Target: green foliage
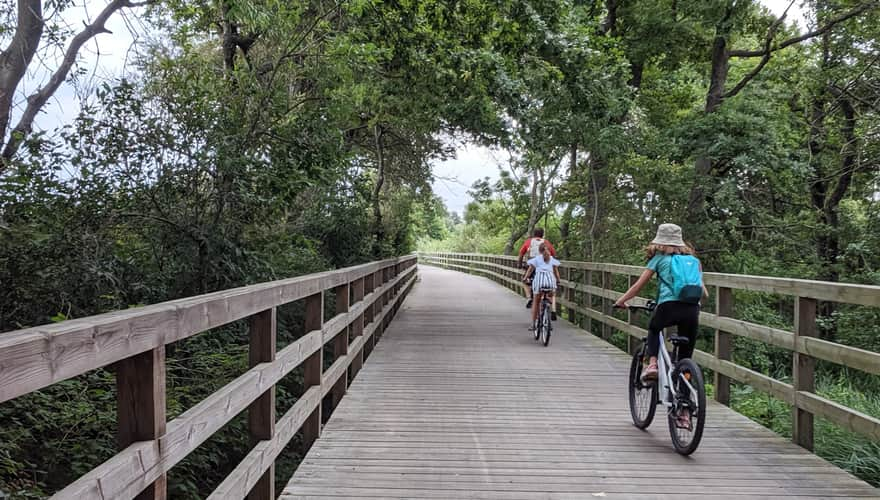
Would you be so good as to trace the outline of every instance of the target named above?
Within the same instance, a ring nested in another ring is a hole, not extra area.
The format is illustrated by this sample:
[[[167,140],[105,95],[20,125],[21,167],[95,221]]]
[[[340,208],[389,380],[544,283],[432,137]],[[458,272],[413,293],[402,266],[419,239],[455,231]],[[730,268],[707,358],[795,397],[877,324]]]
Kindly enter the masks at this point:
[[[512,254],[538,208],[549,237],[568,259],[644,265],[643,249],[661,222],[680,223],[708,271],[880,284],[880,201],[877,172],[871,166],[878,153],[877,75],[876,50],[880,13],[874,8],[832,28],[829,36],[775,51],[765,65],[759,57],[713,55],[713,45],[723,41],[729,51],[759,50],[775,18],[759,2],[641,0],[630,2],[589,2],[571,7],[541,50],[525,55],[506,81],[516,98],[503,101],[511,118],[511,161],[497,182],[481,181],[474,185],[463,223],[442,240],[421,239],[419,249]],[[874,351],[880,350],[880,310],[857,306],[820,304],[820,333],[829,340]],[[867,444],[824,421],[818,424],[817,448],[822,455],[877,484],[876,443]],[[876,379],[829,365],[819,365],[820,390],[833,399],[876,416]],[[792,299],[760,293],[736,292],[734,317],[790,331],[794,325]],[[782,380],[791,379],[791,353],[760,342],[736,338],[734,352],[735,362]],[[789,432],[790,409],[745,387],[737,389],[738,409],[782,434]],[[815,2],[808,6],[819,25],[858,4]],[[796,25],[779,24],[774,43],[800,35]],[[553,170],[560,161],[568,168]]]
[[[773,18],[756,0],[647,0],[608,2],[443,0],[323,2],[175,0],[151,7],[145,19],[160,35],[150,42],[131,79],[101,84],[74,123],[33,135],[0,179],[0,332],[354,264],[420,249],[510,254],[536,225],[566,258],[643,264],[643,248],[660,222],[682,222],[710,271],[831,279],[880,284],[880,181],[869,160],[880,155],[876,132],[878,12],[875,8],[834,27],[830,36],[776,51],[765,66],[755,57],[712,59],[712,45],[723,40],[731,50],[761,47]],[[114,387],[111,373],[99,369],[0,406],[0,453],[0,491],[22,498],[47,496],[113,454]],[[168,413],[176,416],[246,370],[244,326],[238,323],[169,346]],[[510,158],[496,182],[478,181],[465,214],[451,214],[431,191],[430,163],[453,153],[443,138],[456,134],[506,149]],[[169,491],[177,498],[204,498],[248,447],[241,415],[173,470]],[[843,306],[822,313],[823,334],[848,345],[880,351],[880,312],[870,308]],[[821,423],[820,452],[877,483],[877,449]],[[822,367],[822,391],[875,415],[875,380]],[[764,294],[736,294],[736,317],[781,328],[792,327],[792,303]],[[789,377],[790,363],[781,350],[737,338],[735,361],[778,377]],[[788,409],[738,388],[741,411],[778,430],[787,430]],[[279,312],[281,345],[300,335],[302,308],[294,305]],[[279,407],[290,407],[303,387],[296,373],[278,387]],[[850,8],[851,2],[810,4],[819,23]],[[288,474],[301,458],[291,449],[280,458],[278,474]],[[13,11],[0,8],[0,37],[13,33]],[[796,25],[781,25],[774,43],[798,34]],[[60,47],[69,34],[53,24],[50,40]],[[706,102],[744,82],[711,109]]]
[[[452,228],[441,202],[430,192],[430,162],[449,153],[439,134],[455,127],[495,136],[500,122],[485,80],[464,81],[458,77],[469,63],[456,54],[495,55],[481,34],[462,38],[460,29],[475,30],[498,13],[480,7],[451,9],[451,3],[429,2],[407,6],[352,3],[342,7],[325,3],[233,2],[220,4],[180,1],[154,8],[150,21],[169,35],[140,62],[138,79],[103,83],[75,122],[31,138],[26,151],[0,178],[0,331],[10,330],[349,265],[412,251],[417,237],[445,238]],[[115,454],[113,376],[101,369],[0,406],[3,427],[0,442],[0,491],[18,496],[49,495]],[[168,416],[174,418],[246,370],[246,338],[241,325],[232,325],[168,346]],[[172,470],[169,491],[176,498],[204,498],[249,448],[240,416]],[[301,310],[294,308],[279,317],[281,345],[301,334]],[[278,388],[279,405],[291,406],[302,389],[300,377],[292,374]],[[287,452],[279,464],[289,472],[300,456]],[[508,38],[506,50],[519,50]]]

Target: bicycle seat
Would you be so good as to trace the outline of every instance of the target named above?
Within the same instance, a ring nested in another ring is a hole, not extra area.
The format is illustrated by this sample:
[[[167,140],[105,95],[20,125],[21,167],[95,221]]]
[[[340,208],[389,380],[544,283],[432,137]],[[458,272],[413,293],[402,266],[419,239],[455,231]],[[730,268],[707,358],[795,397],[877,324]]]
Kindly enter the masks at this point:
[[[553,288],[545,287],[541,287],[540,290],[542,292],[552,292],[556,290]]]
[[[669,340],[672,344],[677,346],[680,345],[687,345],[690,341],[689,337],[675,335],[671,335],[670,337],[669,335]]]

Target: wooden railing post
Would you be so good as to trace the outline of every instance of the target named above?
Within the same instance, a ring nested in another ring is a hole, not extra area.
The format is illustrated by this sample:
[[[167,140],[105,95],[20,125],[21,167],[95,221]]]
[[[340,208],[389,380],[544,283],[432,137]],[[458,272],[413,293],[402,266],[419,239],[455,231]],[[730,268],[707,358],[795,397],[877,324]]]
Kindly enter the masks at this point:
[[[386,290],[380,294],[375,311],[376,316],[381,316],[381,313],[388,300],[388,291]],[[387,316],[379,320],[380,322],[377,326],[374,344],[378,342],[381,335],[384,331],[387,324]],[[387,281],[387,268],[382,268],[378,273],[379,278],[377,288],[381,288]]]
[[[385,302],[385,294],[382,292],[374,303],[374,308],[373,313],[375,318],[380,316]],[[372,340],[372,346],[374,347],[382,333],[384,329],[384,322],[381,319],[376,326]],[[381,288],[384,283],[384,269],[380,269],[376,274],[376,279],[374,283],[376,289]]]
[[[576,313],[574,308],[575,302],[575,291],[574,284],[572,278],[573,273],[572,268],[568,267],[565,271],[565,277],[569,284],[566,288],[566,298],[571,305],[571,306],[567,308],[567,318],[569,322],[576,323]]]
[[[516,290],[523,296],[525,296],[524,288],[522,284],[522,277],[524,273],[524,270],[518,267],[515,260],[510,261],[505,263],[506,267],[508,271],[507,277],[515,281],[514,283],[509,285],[510,288]]]
[[[561,315],[561,310],[562,304],[560,299],[563,297],[567,297],[567,287],[561,283],[559,283],[557,289],[557,298],[555,306],[555,311],[557,316]],[[566,267],[565,272],[560,272],[560,276],[566,276],[569,270]]]
[[[602,272],[602,289],[607,292],[607,291],[611,290],[612,278],[612,273],[605,271],[607,272]],[[609,314],[611,302],[604,294],[601,301],[602,310],[600,314],[605,315]],[[602,339],[608,340],[612,334],[612,329],[604,320],[602,323]]]
[[[374,272],[364,276],[364,294],[367,295],[373,292],[376,287],[376,273]],[[372,297],[373,302],[369,306],[365,308],[364,319],[364,327],[365,327],[373,322],[375,315],[376,298]],[[365,359],[368,357],[375,343],[375,330],[368,340],[365,340],[363,354]]]
[[[383,308],[388,305],[391,301],[393,296],[391,287],[383,293]],[[392,278],[391,266],[384,268],[384,276],[383,274],[384,283],[390,282]],[[384,317],[382,329],[383,333],[387,328],[393,316],[389,313]]]
[[[798,407],[799,392],[814,392],[815,386],[815,359],[808,355],[798,352],[799,337],[815,337],[817,332],[816,322],[817,300],[797,296],[795,306],[794,348],[793,355],[793,375],[794,395],[792,440],[797,444],[812,451],[814,444],[814,419],[813,414]]]
[[[593,296],[591,292],[589,287],[593,287],[593,271],[588,269],[585,274],[585,283],[588,287],[585,295],[585,308],[593,312]],[[593,319],[591,315],[587,315],[585,319],[585,325],[586,331],[592,334],[592,325]]]
[[[305,320],[304,329],[306,333],[322,329],[323,321],[323,291],[305,298]],[[304,363],[303,384],[305,389],[314,386],[321,386],[323,371],[323,347],[307,358]],[[320,437],[321,427],[321,413],[322,405],[319,404],[305,422],[303,426],[303,442],[304,452],[308,450],[315,440]]]
[[[163,436],[166,430],[166,383],[165,350],[164,345],[120,361],[116,364],[117,396],[117,415],[118,429],[117,442],[120,450],[124,449],[134,442],[156,440]],[[138,500],[164,500],[167,496],[167,476],[163,474],[134,498]]]
[[[396,299],[402,288],[402,282],[398,281],[394,286],[391,295],[392,299]],[[400,275],[401,269],[401,263],[396,263],[392,269],[392,279],[396,279]],[[392,306],[391,316],[392,318],[396,315],[398,308],[399,303],[395,301],[394,306]]]
[[[627,332],[627,352],[630,354],[634,354],[638,346],[639,341],[631,334]],[[627,310],[627,320],[628,324],[632,325],[636,325],[636,316],[629,310]],[[628,278],[628,286],[630,287],[636,282],[638,278],[637,276],[629,275]]]
[[[731,317],[733,314],[733,298],[732,289],[725,287],[716,287],[716,315],[720,317]],[[732,360],[732,335],[719,329],[715,329],[715,357],[720,360]],[[714,374],[715,400],[729,407],[730,402],[730,378],[716,371]]]
[[[336,314],[348,313],[350,305],[349,301],[350,297],[350,284],[347,283],[340,286],[335,289],[335,310]],[[349,338],[349,332],[350,328],[347,327],[335,337],[333,344],[333,351],[335,359],[348,354]],[[346,392],[347,388],[348,376],[342,376],[334,386],[332,390],[332,409],[337,406]]]
[[[354,321],[351,326],[351,332],[352,342],[363,336],[365,321],[365,310],[362,311]],[[356,304],[362,301],[365,295],[365,280],[363,277],[356,280],[352,283],[352,301]],[[350,368],[350,377],[352,378],[356,375],[363,365],[364,357],[364,349],[362,344],[358,351],[352,354],[353,358]]]
[[[248,359],[250,369],[261,363],[274,361],[276,352],[276,309],[272,308],[251,316],[250,320],[249,347]],[[273,385],[248,407],[248,418],[249,432],[252,446],[262,440],[270,440],[274,436],[276,420],[275,407],[275,386]],[[274,479],[274,463],[269,468],[260,478],[248,495],[248,500],[274,500],[275,496]]]

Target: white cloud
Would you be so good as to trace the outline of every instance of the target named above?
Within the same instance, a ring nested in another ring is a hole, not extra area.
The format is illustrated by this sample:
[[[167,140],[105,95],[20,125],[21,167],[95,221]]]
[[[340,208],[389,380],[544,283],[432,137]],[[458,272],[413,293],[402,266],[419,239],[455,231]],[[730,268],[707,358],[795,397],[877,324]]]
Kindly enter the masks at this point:
[[[807,17],[808,11],[805,7],[803,0],[794,0],[793,5],[791,0],[760,0],[761,3],[777,16],[779,16],[790,6],[786,19],[787,23],[796,22],[801,29],[807,27]]]

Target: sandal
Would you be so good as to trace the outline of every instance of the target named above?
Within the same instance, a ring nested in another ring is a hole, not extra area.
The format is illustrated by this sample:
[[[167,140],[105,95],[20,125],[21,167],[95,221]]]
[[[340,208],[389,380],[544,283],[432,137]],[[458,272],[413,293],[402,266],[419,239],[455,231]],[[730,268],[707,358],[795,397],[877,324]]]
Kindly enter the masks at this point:
[[[680,429],[688,430],[689,431],[693,430],[692,424],[691,420],[690,415],[687,410],[683,409],[678,412],[675,418],[675,426]]]
[[[645,367],[641,375],[641,379],[642,383],[646,384],[650,382],[656,381],[658,377],[658,367],[656,363],[652,363]]]

